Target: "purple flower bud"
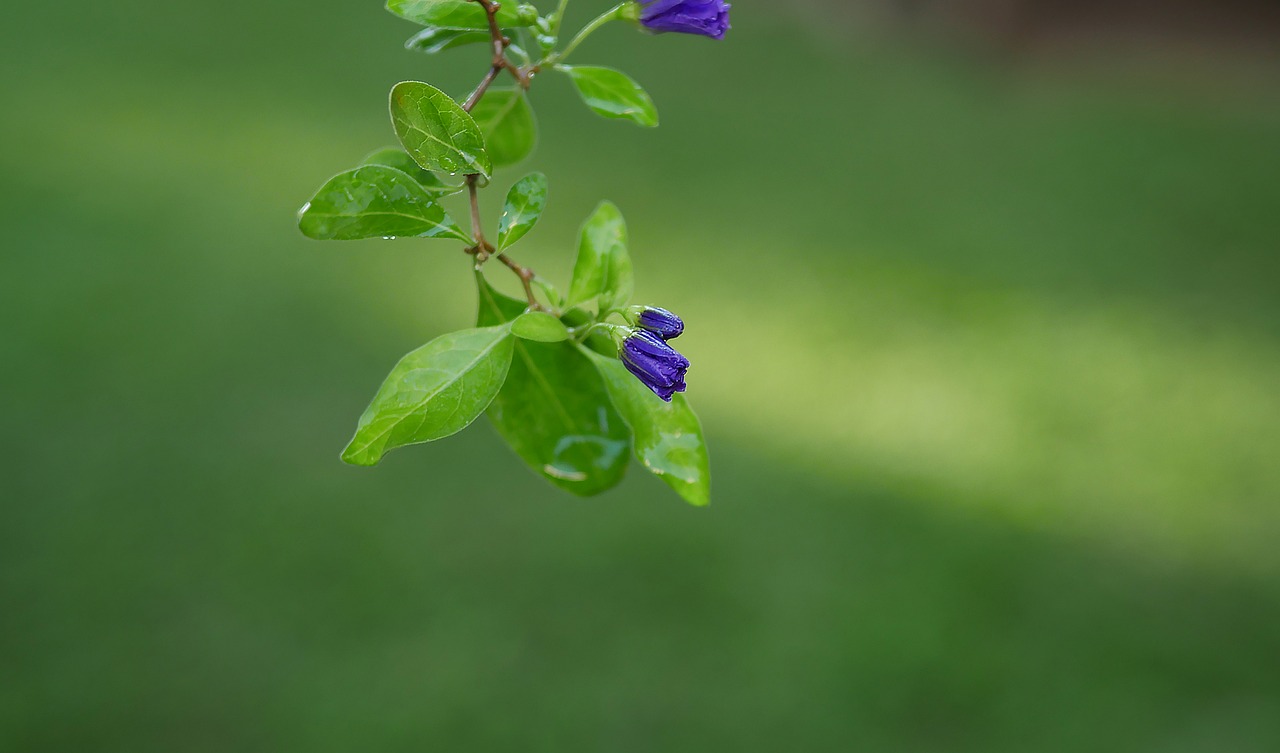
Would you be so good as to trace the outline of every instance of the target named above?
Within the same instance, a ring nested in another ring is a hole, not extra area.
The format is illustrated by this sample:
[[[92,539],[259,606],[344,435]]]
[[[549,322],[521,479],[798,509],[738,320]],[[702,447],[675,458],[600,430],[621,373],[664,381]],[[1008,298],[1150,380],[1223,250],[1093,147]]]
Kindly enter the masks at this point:
[[[670,347],[666,342],[649,332],[635,329],[623,342],[619,352],[619,358],[628,370],[663,400],[670,402],[674,393],[686,391],[685,376],[690,364],[689,360]]]
[[[729,18],[730,5],[722,0],[638,0],[643,7],[640,16],[640,23],[651,31],[660,32],[675,32],[702,35],[718,40],[722,40],[730,27]]]
[[[667,310],[660,308],[648,306],[641,308],[634,321],[635,325],[656,335],[665,341],[679,337],[684,332],[684,323],[679,317]]]

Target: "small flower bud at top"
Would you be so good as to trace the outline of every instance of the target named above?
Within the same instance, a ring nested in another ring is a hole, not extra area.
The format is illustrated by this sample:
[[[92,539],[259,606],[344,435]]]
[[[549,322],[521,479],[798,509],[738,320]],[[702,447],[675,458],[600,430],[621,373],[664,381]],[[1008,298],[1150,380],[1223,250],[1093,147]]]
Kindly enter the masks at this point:
[[[646,306],[641,307],[633,307],[628,313],[628,319],[636,326],[652,333],[664,340],[670,340],[678,337],[684,332],[684,323],[680,318],[671,312],[661,308]]]
[[[729,19],[730,5],[722,0],[636,0],[631,9],[639,5],[639,21],[646,28],[655,32],[673,32],[700,35],[719,40],[723,39],[730,26]]]

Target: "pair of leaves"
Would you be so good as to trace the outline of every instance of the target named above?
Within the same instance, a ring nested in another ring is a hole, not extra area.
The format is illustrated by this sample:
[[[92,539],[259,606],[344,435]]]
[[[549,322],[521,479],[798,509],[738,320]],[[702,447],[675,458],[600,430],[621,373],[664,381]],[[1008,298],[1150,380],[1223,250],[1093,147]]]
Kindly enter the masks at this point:
[[[438,197],[456,192],[460,188],[442,183],[435,175],[418,167],[403,151],[388,148],[369,155],[364,166],[332,177],[300,212],[300,228],[307,237],[320,240],[352,240],[380,237],[454,238],[469,244],[473,242],[437,202]],[[498,250],[509,248],[536,225],[545,207],[548,190],[545,174],[533,173],[516,183],[509,192],[499,230]]]
[[[487,409],[506,381],[518,338],[538,342],[560,342],[568,339],[570,333],[558,319],[543,312],[523,312],[509,321],[492,326],[455,332],[439,337],[405,356],[390,373],[359,421],[357,432],[343,453],[343,460],[354,465],[375,466],[387,452],[403,446],[433,441],[453,435],[469,425]]]
[[[349,240],[376,237],[449,237],[468,243],[474,242],[437,202],[439,198],[461,189],[443,182],[433,171],[488,175],[492,167],[479,126],[452,98],[436,88],[422,82],[402,82],[392,89],[390,109],[395,130],[406,150],[383,149],[368,156],[363,167],[334,176],[300,212],[300,226],[305,236],[325,240]]]
[[[439,198],[458,191],[458,187],[442,182],[435,172],[488,174],[493,168],[479,126],[449,95],[425,83],[408,80],[397,84],[389,98],[392,122],[405,150],[384,149],[367,156],[365,166],[331,177],[301,211],[298,224],[307,237],[330,241],[352,241],[359,238],[386,237],[454,238],[466,243],[474,242],[439,204]]]
[[[449,173],[477,173],[488,176],[494,168],[516,164],[529,156],[537,145],[537,127],[532,108],[525,93],[518,89],[490,89],[469,113],[443,92],[425,83],[411,81],[398,83],[391,92],[391,114],[396,133],[416,163],[429,170],[442,170]]]
[[[627,246],[627,228],[621,213],[615,205],[608,201],[601,203],[582,228],[567,304],[573,306],[598,298],[601,311],[622,306],[629,301],[634,290],[633,269]]]
[[[469,0],[388,0],[387,9],[396,15],[422,25],[444,29],[470,29],[485,30],[489,29],[487,14],[480,4]],[[502,3],[495,18],[502,28],[528,26],[536,23],[538,16],[536,8],[510,0]]]
[[[639,84],[621,72],[610,68],[581,66],[559,66],[559,70],[568,74],[585,104],[598,115],[607,118],[628,120],[644,127],[656,127],[659,122],[657,110],[651,98]]]

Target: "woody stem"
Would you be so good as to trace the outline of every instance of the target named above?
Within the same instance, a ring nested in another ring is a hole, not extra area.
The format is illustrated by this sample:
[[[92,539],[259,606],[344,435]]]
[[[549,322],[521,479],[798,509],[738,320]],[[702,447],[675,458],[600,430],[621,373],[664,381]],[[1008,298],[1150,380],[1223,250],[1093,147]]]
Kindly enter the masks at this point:
[[[506,58],[506,49],[511,42],[503,34],[496,18],[500,5],[492,0],[471,0],[482,6],[486,12],[493,48],[493,58],[489,69],[477,87],[463,104],[462,108],[469,113],[477,106],[495,80],[504,69],[510,71],[522,88],[528,88],[530,75]],[[496,250],[484,237],[478,197],[479,175],[472,174],[465,176],[470,201],[472,236],[476,244],[467,251],[477,257],[477,264],[482,263]],[[498,253],[497,258],[520,278],[530,307],[534,309],[542,309],[531,286],[536,273],[532,270],[517,263],[504,253]]]

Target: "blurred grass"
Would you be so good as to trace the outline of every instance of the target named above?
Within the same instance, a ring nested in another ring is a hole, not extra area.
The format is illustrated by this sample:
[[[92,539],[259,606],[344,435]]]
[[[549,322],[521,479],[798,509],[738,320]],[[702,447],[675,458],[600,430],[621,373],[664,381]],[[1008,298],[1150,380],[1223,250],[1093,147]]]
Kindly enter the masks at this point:
[[[1280,114],[1272,76],[1245,89],[1036,66],[1018,68],[867,36],[838,45],[774,11],[740,7],[729,44],[610,31],[583,49],[581,61],[614,63],[643,81],[658,101],[665,121],[657,133],[591,119],[554,78],[537,82],[543,149],[530,165],[552,176],[550,215],[520,250],[520,259],[564,279],[577,223],[606,195],[629,215],[641,297],[687,315],[692,394],[713,441],[716,505],[687,511],[642,473],[600,500],[573,501],[536,482],[482,425],[442,444],[398,452],[374,473],[340,467],[336,456],[377,383],[402,352],[472,316],[463,255],[433,243],[314,245],[297,236],[292,213],[327,176],[390,140],[384,91],[399,78],[428,77],[461,94],[474,78],[465,57],[440,64],[397,49],[411,30],[372,2],[181,7],[140,1],[80,9],[19,8],[0,45],[0,162],[7,251],[0,260],[4,499],[0,531],[0,748],[19,750],[635,749],[802,749],[1271,751],[1280,743],[1280,563],[1272,540],[1280,529],[1280,303],[1276,252]]]

